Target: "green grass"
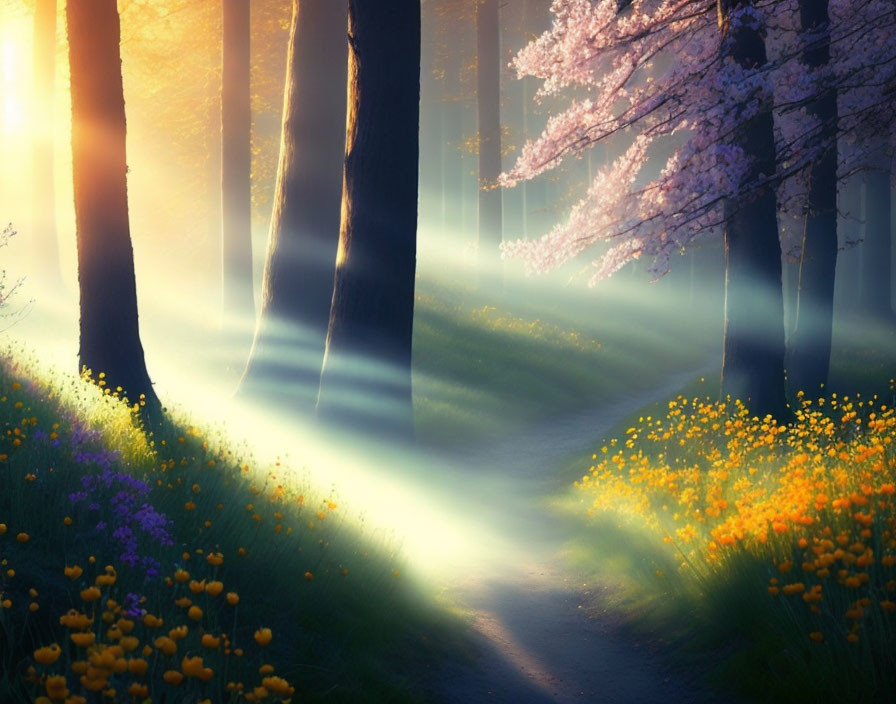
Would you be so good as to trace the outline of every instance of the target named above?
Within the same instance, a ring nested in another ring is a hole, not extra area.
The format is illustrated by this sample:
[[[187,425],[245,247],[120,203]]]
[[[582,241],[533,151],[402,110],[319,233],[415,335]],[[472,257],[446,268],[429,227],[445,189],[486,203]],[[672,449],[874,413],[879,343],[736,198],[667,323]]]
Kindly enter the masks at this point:
[[[229,701],[227,682],[242,682],[247,692],[262,683],[259,666],[269,664],[295,688],[298,700],[336,702],[422,701],[414,674],[435,666],[441,656],[462,647],[460,629],[419,596],[394,545],[337,506],[340,498],[316,491],[284,466],[256,466],[251,457],[228,446],[226,440],[172,420],[149,439],[135,425],[131,411],[86,381],[43,373],[38,364],[5,355],[0,363],[0,520],[6,529],[0,539],[0,701],[27,702],[44,693],[40,677],[67,674],[69,690],[97,702],[101,697],[85,691],[70,666],[88,654],[72,642],[58,619],[72,608],[91,615],[97,644],[122,643],[101,617],[106,610],[115,621],[123,617],[109,600],[124,606],[129,592],[146,598],[138,607],[164,620],[164,626],[154,630],[137,621],[132,634],[140,640],[136,656],[176,625],[190,626],[174,657],[166,657],[157,647],[147,652],[148,674],[109,673],[104,689],[114,688],[122,702],[131,683],[146,683],[154,702]],[[118,473],[147,482],[147,494],[138,498],[172,521],[166,528],[173,544],[166,545],[115,514],[112,499],[118,490],[130,490]],[[177,687],[161,682],[164,670],[179,669],[184,655],[200,655],[215,674],[208,683],[191,677]],[[148,576],[143,566],[129,566],[121,556],[127,549],[112,533],[125,524],[137,533],[136,554],[158,561],[159,576]],[[189,572],[191,581],[222,581],[223,594],[192,593],[188,584],[169,580],[179,568]],[[114,584],[100,587],[101,599],[87,603],[80,596],[110,564],[117,574]],[[33,650],[53,643],[61,645],[61,658],[53,665],[34,664]],[[73,503],[69,495],[83,489],[82,477],[102,477],[105,470],[111,486],[88,487],[89,498]],[[201,632],[229,637],[231,653],[200,645]],[[204,612],[198,621],[174,600],[187,597]],[[264,626],[273,629],[272,643],[262,648],[253,635]],[[84,572],[75,579],[67,579],[62,568],[78,565]],[[206,561],[210,552],[224,555],[219,567]],[[226,602],[229,591],[239,595],[236,607]]]
[[[444,446],[469,444],[573,411],[594,407],[660,383],[670,373],[699,365],[717,341],[717,325],[694,311],[680,310],[678,300],[657,295],[646,303],[613,297],[565,308],[560,304],[526,307],[506,297],[496,307],[490,298],[456,289],[443,289],[430,285],[419,294],[415,319],[414,362],[415,419],[419,439],[426,445]]]
[[[831,361],[829,391],[852,394],[859,393],[866,397],[886,394],[891,380],[896,376],[896,318],[890,321],[883,322],[847,316],[835,321]]]

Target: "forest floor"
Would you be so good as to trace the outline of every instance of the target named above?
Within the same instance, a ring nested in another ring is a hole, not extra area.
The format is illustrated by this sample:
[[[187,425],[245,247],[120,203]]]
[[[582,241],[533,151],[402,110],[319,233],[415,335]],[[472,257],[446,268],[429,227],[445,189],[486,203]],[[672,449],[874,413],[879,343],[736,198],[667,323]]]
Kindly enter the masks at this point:
[[[432,699],[451,703],[500,702],[689,702],[718,701],[698,683],[700,673],[683,672],[670,666],[667,642],[628,629],[624,616],[611,605],[612,586],[584,582],[568,569],[564,551],[575,527],[548,507],[548,497],[580,476],[558,476],[557,467],[569,466],[571,456],[581,456],[584,464],[595,445],[620,422],[642,407],[673,396],[704,369],[670,375],[663,385],[593,409],[521,431],[487,446],[457,451],[451,459],[462,475],[455,475],[458,510],[470,511],[470,519],[490,527],[494,542],[475,562],[456,565],[442,582],[442,596],[470,617],[478,643],[470,662],[451,664],[425,684]]]

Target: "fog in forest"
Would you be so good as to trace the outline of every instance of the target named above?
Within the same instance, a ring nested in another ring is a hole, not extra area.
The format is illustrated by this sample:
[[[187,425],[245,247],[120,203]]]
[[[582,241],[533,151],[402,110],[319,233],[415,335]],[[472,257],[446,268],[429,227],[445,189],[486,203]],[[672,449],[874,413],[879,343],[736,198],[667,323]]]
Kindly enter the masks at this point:
[[[148,373],[161,403],[185,424],[208,429],[261,467],[290,469],[290,481],[337,499],[349,526],[401,547],[409,574],[431,592],[473,575],[519,574],[556,547],[570,524],[568,491],[613,432],[665,407],[681,389],[712,402],[720,399],[726,304],[726,256],[721,225],[671,257],[667,272],[651,272],[651,256],[640,257],[590,287],[594,263],[613,243],[603,243],[543,274],[533,274],[519,258],[502,257],[498,243],[540,238],[565,222],[596,176],[635,143],[633,130],[624,130],[557,168],[512,188],[497,186],[498,174],[512,170],[522,150],[569,101],[557,96],[534,100],[541,81],[517,78],[510,62],[519,50],[551,26],[550,1],[519,0],[503,3],[492,35],[477,34],[477,4],[458,0],[423,2],[420,78],[419,166],[411,371],[415,438],[389,432],[402,423],[405,368],[361,354],[324,352],[321,331],[270,317],[261,336],[268,249],[277,212],[278,164],[291,149],[282,140],[291,3],[253,0],[249,35],[250,220],[243,244],[251,244],[251,281],[227,278],[223,243],[221,3],[120,1],[122,73],[127,124],[127,196],[139,315],[139,331]],[[0,251],[9,299],[0,319],[0,346],[37,361],[40,368],[65,377],[79,373],[79,293],[68,52],[64,2],[58,2],[52,103],[42,102],[35,87],[34,0],[0,0],[0,226],[10,223],[15,234]],[[892,221],[885,246],[867,234],[881,229],[878,206],[894,189],[859,173],[839,183],[831,372],[823,393],[884,395],[890,383],[895,299]],[[784,338],[789,347],[797,331],[825,325],[825,311],[798,304],[800,260],[785,250],[781,259]],[[778,301],[778,288],[747,279],[751,295],[742,308],[739,333],[758,349],[777,344],[763,314]],[[38,186],[35,144],[52,143],[52,182]],[[660,174],[675,142],[656,145],[640,179]],[[334,101],[345,94],[345,80],[320,80],[318,99]],[[782,242],[800,241],[804,222],[781,217]],[[246,365],[257,351],[264,373],[251,374]],[[322,361],[334,380],[321,392]],[[319,255],[318,267],[329,270],[332,252]],[[317,413],[318,394],[326,395],[327,414]],[[35,233],[53,231],[53,247]],[[346,252],[340,249],[332,266],[339,267]],[[675,58],[661,56],[661,69]]]

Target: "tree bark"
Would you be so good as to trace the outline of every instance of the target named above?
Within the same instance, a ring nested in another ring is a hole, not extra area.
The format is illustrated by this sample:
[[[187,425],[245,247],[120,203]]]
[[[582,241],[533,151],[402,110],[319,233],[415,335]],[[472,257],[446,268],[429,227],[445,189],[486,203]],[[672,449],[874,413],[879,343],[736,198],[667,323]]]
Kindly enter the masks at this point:
[[[813,396],[827,383],[830,360],[834,302],[834,286],[838,247],[837,228],[837,148],[836,144],[837,96],[834,88],[829,88],[808,106],[808,112],[821,124],[816,138],[821,145],[827,145],[821,156],[811,167],[808,197],[808,210],[802,242],[796,320],[788,372],[792,393],[801,390]],[[821,27],[828,27],[828,0],[800,0],[801,25],[804,32],[814,31]],[[827,65],[830,59],[830,34],[826,32],[819,40],[804,51],[804,63],[812,69]]]
[[[777,225],[777,204],[774,190],[770,185],[749,200],[742,198],[728,202],[724,231],[726,262],[726,286],[722,381],[722,394],[742,400],[755,415],[783,417],[786,409],[784,382],[784,336],[781,251]],[[766,109],[740,127],[734,141],[753,162],[744,179],[749,183],[761,173],[775,173],[775,149],[772,114]],[[729,27],[726,22],[732,11],[744,5],[752,4],[752,0],[718,0],[720,17],[727,35],[723,46],[732,58],[742,67],[763,66],[767,61],[764,40],[758,31],[745,26]]]
[[[222,63],[222,263],[223,312],[225,316],[236,316],[242,327],[244,320],[253,324],[255,313],[253,288],[251,234],[251,178],[250,41],[250,0],[222,0],[223,20]]]
[[[288,52],[281,149],[263,285],[262,310],[250,358],[239,391],[294,406],[312,408],[316,402],[333,292],[334,266],[339,238],[345,132],[347,51],[347,6],[344,0],[294,0],[292,24]]]
[[[35,6],[33,48],[33,97],[32,152],[32,222],[35,268],[39,278],[45,285],[58,286],[61,282],[55,203],[54,162],[54,115],[56,36],[56,0],[36,0]]]
[[[865,172],[865,238],[861,246],[862,276],[860,295],[861,311],[867,316],[888,322],[892,322],[891,291],[892,284],[891,267],[892,233],[891,216],[891,178],[888,166],[882,163],[879,167]],[[879,153],[886,154],[886,145],[881,143]]]
[[[419,150],[420,0],[392,0],[387,7],[362,0],[349,0],[349,95],[341,229],[325,359],[321,377],[318,413],[325,418],[409,437],[413,436],[413,408],[411,392],[411,352],[414,300]]]
[[[480,275],[480,282],[492,282],[500,290],[503,284],[502,265],[499,248],[502,241],[502,190],[496,186],[501,170],[500,79],[500,33],[498,0],[480,0],[477,12],[477,77],[479,186],[478,209],[478,232]]]
[[[138,327],[138,314],[133,255],[129,226],[126,175],[126,123],[121,70],[119,17],[115,0],[80,0],[66,3],[71,75],[73,172],[80,296],[80,367],[91,370],[95,378],[103,372],[110,387],[121,386],[133,403],[143,395],[151,418],[160,407],[147,372]]]
[[[837,202],[838,214],[838,243],[839,249],[835,285],[835,302],[837,313],[854,314],[859,310],[859,297],[861,277],[861,247],[857,244],[864,239],[864,228],[862,211],[863,189],[861,174],[853,174],[838,186]],[[842,142],[837,146],[841,153],[849,150],[851,146]]]

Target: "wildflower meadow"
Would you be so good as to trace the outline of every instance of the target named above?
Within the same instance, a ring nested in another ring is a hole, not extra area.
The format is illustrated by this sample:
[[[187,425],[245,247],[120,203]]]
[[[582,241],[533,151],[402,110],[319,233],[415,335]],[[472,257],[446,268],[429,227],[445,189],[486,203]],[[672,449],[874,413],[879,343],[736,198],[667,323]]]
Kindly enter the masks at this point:
[[[641,594],[671,601],[677,626],[705,647],[730,648],[725,677],[763,701],[884,701],[896,682],[896,417],[891,396],[803,398],[789,423],[753,416],[741,403],[678,396],[661,417],[644,416],[622,436],[601,447],[576,487],[588,499],[590,515],[616,522],[617,529],[643,534],[645,560],[628,575]]]
[[[101,702],[272,702],[404,698],[409,686],[383,665],[398,644],[417,637],[424,620],[408,595],[397,550],[382,536],[366,535],[341,511],[336,497],[311,495],[285,466],[257,467],[196,427],[172,425],[147,434],[136,415],[140,405],[123,402],[100,374],[95,384],[85,380],[43,381],[35,364],[3,359],[0,376],[0,701],[45,704]]]

